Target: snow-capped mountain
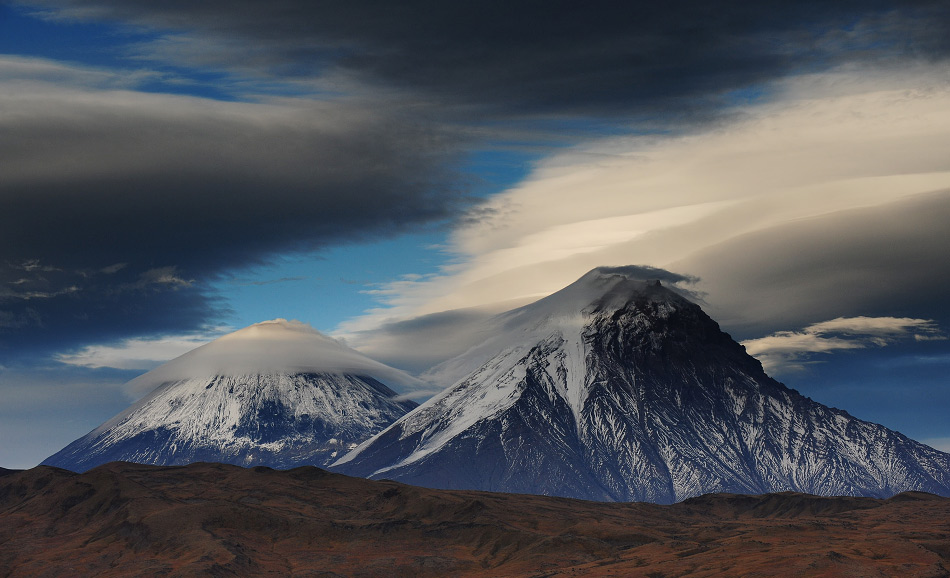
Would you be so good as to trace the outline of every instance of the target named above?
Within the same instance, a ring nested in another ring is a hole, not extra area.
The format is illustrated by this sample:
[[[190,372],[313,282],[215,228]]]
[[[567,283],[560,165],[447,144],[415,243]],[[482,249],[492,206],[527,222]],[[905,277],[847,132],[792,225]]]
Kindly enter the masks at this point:
[[[640,268],[599,268],[559,292],[530,305],[500,315],[490,322],[492,337],[466,353],[437,367],[430,375],[457,382],[333,464],[335,470],[349,474],[446,489],[473,489],[564,496],[596,500],[670,503],[709,492],[757,493],[795,491],[824,495],[889,496],[908,489],[950,495],[950,456],[888,429],[822,405],[768,377],[760,365],[694,303],[657,281],[643,280]]]
[[[416,406],[415,402],[399,400],[389,385],[412,388],[418,381],[406,374],[368,358],[302,323],[280,319],[259,323],[217,339],[163,365],[130,382],[131,388],[153,390],[136,404],[42,462],[46,464],[81,472],[101,464],[118,460],[160,465],[174,465],[205,461],[286,468],[301,465],[324,466],[390,424]]]

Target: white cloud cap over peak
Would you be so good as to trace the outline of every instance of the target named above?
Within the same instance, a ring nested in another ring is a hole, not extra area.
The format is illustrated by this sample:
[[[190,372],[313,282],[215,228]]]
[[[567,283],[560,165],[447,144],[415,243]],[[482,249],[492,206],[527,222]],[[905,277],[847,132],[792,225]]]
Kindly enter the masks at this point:
[[[308,324],[293,320],[277,319],[258,323],[226,335],[176,358],[129,382],[128,387],[133,393],[141,395],[163,383],[206,376],[313,372],[370,376],[400,392],[416,389],[431,387],[401,371],[371,359],[334,339],[320,333]]]

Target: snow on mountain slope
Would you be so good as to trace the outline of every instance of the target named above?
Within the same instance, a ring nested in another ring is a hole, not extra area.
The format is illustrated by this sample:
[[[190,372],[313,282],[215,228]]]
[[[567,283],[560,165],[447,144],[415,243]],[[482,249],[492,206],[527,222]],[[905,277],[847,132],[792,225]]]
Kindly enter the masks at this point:
[[[667,503],[710,492],[759,493],[791,490],[824,495],[889,496],[908,489],[950,495],[950,456],[891,431],[814,402],[766,376],[761,365],[692,302],[654,280],[643,280],[640,268],[598,268],[565,289],[531,305],[498,316],[489,323],[493,335],[482,344],[430,371],[429,377],[455,378],[455,384],[333,464],[333,468],[346,473],[440,488],[536,493],[600,500],[639,500]]]
[[[115,460],[167,465],[206,461],[285,468],[301,465],[324,465],[387,426],[417,405],[400,399],[385,383],[401,387],[413,386],[417,380],[397,370],[374,361],[300,323],[281,319],[252,325],[196,349],[132,381],[130,385],[152,389],[142,400],[46,460],[43,464],[81,471]]]

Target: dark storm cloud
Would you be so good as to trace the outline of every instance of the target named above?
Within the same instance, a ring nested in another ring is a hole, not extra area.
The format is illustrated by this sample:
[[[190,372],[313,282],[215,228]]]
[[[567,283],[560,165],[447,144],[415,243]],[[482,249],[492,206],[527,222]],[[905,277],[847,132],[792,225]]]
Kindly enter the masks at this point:
[[[51,99],[35,108],[15,103],[22,117],[4,122],[0,154],[11,165],[0,178],[0,193],[5,209],[0,219],[4,242],[0,258],[37,260],[61,268],[100,268],[119,263],[152,267],[176,265],[187,270],[214,263],[219,267],[238,265],[277,249],[308,248],[329,240],[356,239],[367,233],[397,232],[407,225],[445,216],[455,197],[444,188],[433,190],[443,181],[445,157],[435,133],[343,107],[244,105],[122,94],[88,103]]]
[[[148,278],[155,274],[148,271],[110,281],[76,272],[64,273],[60,279],[68,284],[68,290],[49,291],[38,297],[7,292],[0,296],[0,361],[9,366],[34,364],[47,353],[66,350],[86,342],[103,342],[148,332],[159,333],[188,331],[214,322],[227,311],[226,306],[205,292],[202,284]],[[0,279],[9,278],[9,267],[0,266]],[[37,283],[50,284],[50,279],[39,279]]]
[[[191,98],[41,84],[0,94],[0,106],[11,113],[0,118],[0,203],[0,355],[9,360],[26,348],[71,346],[70,340],[109,340],[143,333],[189,330],[210,322],[226,310],[207,293],[207,282],[230,268],[264,262],[275,252],[313,249],[332,244],[386,236],[446,218],[461,200],[449,178],[455,145],[426,123],[400,121],[395,106],[385,112],[355,105],[284,100],[267,103],[224,103]]]
[[[43,3],[61,16],[114,19],[174,32],[149,47],[155,55],[235,67],[254,68],[267,75],[307,77],[341,70],[371,85],[400,88],[424,94],[442,104],[473,107],[489,118],[520,118],[542,114],[633,115],[640,118],[660,112],[679,115],[708,114],[723,104],[723,96],[796,71],[820,69],[857,58],[943,57],[950,47],[946,34],[950,11],[944,1],[854,1],[826,2],[794,0],[717,3],[682,0],[665,2],[567,1],[520,1],[446,2],[438,0],[378,1],[181,1],[62,0]]]

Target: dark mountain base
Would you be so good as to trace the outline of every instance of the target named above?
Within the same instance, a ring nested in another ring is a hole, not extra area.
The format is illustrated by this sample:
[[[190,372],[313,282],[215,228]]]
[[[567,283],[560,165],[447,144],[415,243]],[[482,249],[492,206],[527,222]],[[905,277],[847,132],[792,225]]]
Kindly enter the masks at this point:
[[[707,495],[670,506],[636,503],[599,503],[538,496],[431,490],[385,481],[377,482],[344,476],[309,467],[285,471],[211,464],[167,468],[114,462],[81,475],[45,466],[0,477],[0,576],[256,575],[311,576],[736,576],[740,575],[877,576],[947,576],[950,569],[950,499],[919,493],[904,493],[888,500],[865,498],[826,498],[792,493],[757,496]]]

